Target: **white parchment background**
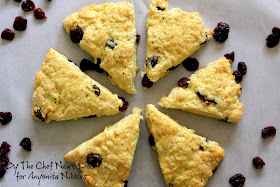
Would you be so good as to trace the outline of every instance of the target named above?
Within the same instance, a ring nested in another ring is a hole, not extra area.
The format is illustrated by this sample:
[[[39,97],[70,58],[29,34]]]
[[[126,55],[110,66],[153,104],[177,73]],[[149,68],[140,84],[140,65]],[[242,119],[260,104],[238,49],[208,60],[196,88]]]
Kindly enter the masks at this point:
[[[40,70],[41,63],[50,47],[54,47],[69,58],[78,64],[84,58],[91,59],[88,54],[79,49],[78,45],[73,44],[64,30],[61,21],[68,15],[79,10],[81,7],[95,3],[99,4],[111,1],[91,0],[54,0],[50,2],[43,0],[35,1],[37,7],[41,7],[49,18],[44,21],[36,21],[31,12],[27,14],[21,10],[20,5],[12,0],[0,0],[0,30],[11,28],[15,17],[21,14],[28,19],[28,26],[26,32],[16,32],[16,38],[11,42],[0,40],[0,111],[11,111],[13,115],[13,121],[5,126],[0,125],[0,142],[5,141],[12,145],[9,156],[12,164],[19,164],[17,171],[13,168],[8,169],[4,178],[0,180],[0,186],[38,186],[39,180],[27,178],[33,171],[34,175],[49,175],[54,172],[60,176],[58,180],[40,180],[40,186],[85,186],[81,180],[75,180],[61,179],[61,172],[78,173],[78,169],[56,169],[54,164],[52,169],[39,169],[43,161],[48,164],[62,161],[65,164],[70,165],[62,160],[64,155],[81,143],[89,139],[105,128],[105,126],[117,121],[130,113],[133,106],[137,106],[144,109],[147,103],[155,104],[162,96],[167,94],[176,84],[177,80],[184,76],[190,76],[191,72],[186,71],[182,65],[164,77],[149,90],[142,90],[140,73],[137,74],[136,83],[138,94],[134,95],[129,95],[111,84],[104,74],[89,71],[89,75],[115,93],[124,96],[130,103],[130,108],[124,113],[115,116],[57,122],[47,124],[33,120],[31,115],[33,86],[36,72]],[[208,187],[229,186],[228,179],[234,174],[241,172],[246,176],[246,186],[279,186],[280,182],[279,174],[280,162],[280,134],[266,140],[261,139],[261,129],[266,126],[273,125],[279,130],[280,112],[279,86],[280,78],[280,45],[271,49],[266,47],[265,40],[274,25],[280,27],[280,0],[254,0],[240,1],[232,0],[224,1],[214,0],[210,1],[202,0],[169,0],[170,8],[178,7],[188,12],[199,12],[206,26],[213,30],[219,21],[227,22],[231,28],[228,40],[223,44],[216,42],[213,38],[193,56],[199,60],[201,66],[215,60],[229,52],[235,51],[235,61],[232,66],[234,71],[237,67],[237,62],[244,61],[248,65],[248,72],[242,83],[243,95],[239,98],[244,104],[244,112],[243,119],[235,125],[177,110],[169,110],[158,107],[161,111],[171,116],[186,127],[195,129],[197,134],[207,137],[218,142],[225,150],[226,156],[219,166],[217,171],[207,184]],[[139,142],[137,147],[128,185],[138,187],[142,186],[153,187],[166,186],[157,160],[157,155],[148,144],[148,134],[144,121],[142,121]],[[138,63],[142,71],[145,61],[145,52],[146,36],[145,23],[150,1],[130,0],[135,7],[137,31],[141,36],[138,52]],[[262,170],[256,170],[252,165],[252,159],[255,155],[262,157],[267,164]],[[18,144],[25,137],[30,137],[33,143],[31,152],[24,151]],[[34,169],[22,169],[21,161],[29,161]],[[18,175],[26,175],[24,179],[20,179]]]

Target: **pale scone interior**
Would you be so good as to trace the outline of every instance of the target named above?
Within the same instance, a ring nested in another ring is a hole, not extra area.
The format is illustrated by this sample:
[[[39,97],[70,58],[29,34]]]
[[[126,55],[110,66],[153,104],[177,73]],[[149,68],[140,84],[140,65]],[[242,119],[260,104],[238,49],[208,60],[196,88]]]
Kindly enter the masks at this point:
[[[243,112],[243,104],[238,100],[242,93],[241,89],[241,85],[235,82],[235,78],[232,71],[231,66],[231,61],[224,57],[208,64],[206,68],[202,68],[195,73],[189,78],[190,80],[188,86],[180,87],[178,86],[172,89],[170,93],[166,96],[162,97],[158,103],[161,106],[167,108],[180,109],[192,113],[205,116],[219,119],[228,122],[237,123],[241,119]]]
[[[154,105],[149,104],[146,108],[146,113],[145,117],[146,123],[150,137],[149,139],[153,139],[154,143],[153,147],[157,153],[160,166],[166,183],[168,187],[201,187],[205,186],[208,180],[212,175],[219,163],[224,157],[224,151],[217,142],[213,141],[201,136],[194,134],[194,130],[189,129],[179,124],[173,119],[157,110]]]
[[[63,21],[64,28],[69,34],[71,30],[75,30],[79,26],[83,32],[83,36],[81,41],[78,44],[80,48],[88,53],[95,59],[94,63],[99,64],[101,68],[105,70],[111,82],[128,93],[135,94],[136,92],[134,85],[136,74],[139,68],[136,63],[137,41],[136,43],[137,36],[135,24],[134,6],[128,2],[120,2],[118,3],[106,3],[99,5],[94,4],[90,6],[83,7],[80,11],[67,16]]]
[[[91,139],[83,143],[73,150],[67,153],[64,157],[66,161],[74,163],[81,170],[81,174],[83,179],[87,186],[94,187],[98,187],[102,186],[107,187],[121,187],[126,186],[127,181],[130,172],[139,135],[139,130],[140,120],[143,118],[140,114],[142,110],[136,107],[135,107],[130,115],[127,116],[115,123],[106,127],[104,131],[100,133]],[[99,155],[99,161],[97,166],[94,162],[92,163],[96,165],[92,165],[88,156],[92,154]]]
[[[123,105],[122,99],[119,99],[118,95],[113,93],[96,81],[81,71],[80,68],[68,60],[68,58],[61,54],[52,47],[48,52],[41,66],[41,70],[36,74],[33,97],[33,105],[32,114],[34,118],[48,123],[53,120],[60,121],[80,118],[85,117],[90,117],[106,115],[114,115],[120,113],[120,109]]]
[[[152,0],[150,6],[146,25],[147,31],[146,60],[145,69],[142,73],[142,77],[147,76],[151,82],[157,82],[162,77],[175,68],[207,42],[214,33],[214,32],[206,28],[200,17],[199,12],[189,13],[183,11],[179,8],[174,8],[168,11],[168,5],[167,0]]]

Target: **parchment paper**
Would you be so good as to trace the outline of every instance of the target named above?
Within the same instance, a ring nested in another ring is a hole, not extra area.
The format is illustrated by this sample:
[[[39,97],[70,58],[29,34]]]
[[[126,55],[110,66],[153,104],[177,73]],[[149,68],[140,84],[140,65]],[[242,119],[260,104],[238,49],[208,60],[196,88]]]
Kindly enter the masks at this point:
[[[139,72],[136,79],[137,95],[129,95],[111,84],[105,75],[89,71],[89,75],[115,93],[123,96],[130,102],[130,108],[124,113],[114,116],[89,119],[81,119],[62,122],[52,122],[48,124],[36,121],[31,117],[33,87],[36,72],[40,70],[41,64],[49,48],[53,47],[78,64],[84,58],[90,59],[89,55],[80,49],[78,45],[72,43],[62,25],[62,20],[68,15],[77,11],[84,6],[94,3],[101,4],[111,0],[59,0],[48,1],[44,0],[35,1],[36,5],[44,10],[48,19],[39,21],[35,19],[31,12],[26,13],[21,10],[20,4],[12,0],[1,0],[0,5],[0,30],[11,28],[15,17],[21,15],[28,19],[28,26],[26,31],[22,32],[17,31],[15,39],[11,42],[0,39],[0,111],[10,111],[13,115],[13,121],[5,126],[0,125],[0,141],[6,141],[12,145],[9,155],[10,159],[9,168],[4,178],[0,180],[0,186],[70,186],[85,186],[79,177],[79,170],[63,160],[63,156],[81,143],[91,138],[110,124],[115,122],[131,113],[133,106],[137,106],[143,109],[150,103],[154,104],[163,112],[171,116],[183,125],[196,130],[196,133],[218,142],[225,150],[225,158],[220,164],[217,171],[207,184],[208,187],[229,186],[228,180],[233,175],[240,172],[247,178],[245,186],[279,186],[280,182],[279,172],[280,164],[280,134],[266,140],[261,139],[261,129],[266,126],[273,125],[279,130],[280,112],[279,86],[280,78],[280,43],[277,47],[270,49],[266,47],[265,40],[274,25],[280,27],[280,0],[256,0],[238,1],[234,0],[222,1],[214,0],[210,1],[202,0],[169,0],[169,9],[178,7],[188,12],[199,12],[206,26],[211,29],[215,28],[218,22],[223,21],[230,25],[229,39],[223,44],[216,42],[213,38],[193,56],[199,60],[200,67],[228,53],[235,50],[235,61],[232,66],[233,71],[237,69],[238,62],[243,61],[248,65],[248,72],[242,83],[243,95],[239,98],[244,105],[244,112],[243,119],[236,125],[209,118],[187,113],[179,110],[163,109],[155,103],[173,88],[181,77],[190,76],[191,72],[186,71],[182,65],[161,79],[150,90],[144,90],[141,84],[141,77]],[[130,176],[128,186],[143,187],[157,187],[166,186],[159,166],[156,154],[149,145],[147,129],[144,121],[142,121],[140,135]],[[141,36],[137,61],[142,71],[145,63],[146,30],[145,25],[150,0],[129,0],[135,7],[137,31]],[[25,136],[32,139],[32,152],[27,152],[20,147],[19,143]],[[266,163],[264,169],[256,170],[252,164],[252,158],[259,155]]]

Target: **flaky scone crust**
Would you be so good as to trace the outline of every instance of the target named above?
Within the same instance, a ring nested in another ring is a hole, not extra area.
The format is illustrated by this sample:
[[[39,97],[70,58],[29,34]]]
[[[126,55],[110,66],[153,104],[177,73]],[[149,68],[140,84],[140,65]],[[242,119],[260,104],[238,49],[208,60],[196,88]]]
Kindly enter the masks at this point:
[[[88,53],[95,58],[95,64],[97,57],[101,59],[100,67],[108,73],[108,77],[111,82],[128,93],[135,94],[136,92],[134,85],[136,74],[139,68],[136,63],[136,53],[137,49],[135,19],[134,10],[134,6],[128,2],[120,2],[118,3],[106,3],[99,5],[94,4],[90,6],[83,7],[79,12],[71,14],[64,19],[63,23],[64,27],[68,33],[73,30],[78,26],[83,30],[84,34],[82,39],[79,44],[80,48]],[[106,46],[106,42],[112,38],[117,45],[112,49]]]
[[[171,69],[177,66],[184,60],[190,56],[208,41],[214,32],[210,30],[205,28],[204,24],[201,19],[199,13],[196,12],[192,13],[188,13],[183,11],[179,8],[168,10],[168,5],[167,0],[152,0],[149,10],[148,17],[146,25],[147,29],[147,35],[146,58],[147,59],[154,56],[158,56],[158,60],[157,64],[153,68],[149,62],[145,66],[145,70],[141,75],[147,74],[149,80],[153,82],[157,82],[160,78],[167,74]],[[159,10],[159,8],[163,9],[165,10]]]
[[[81,174],[86,185],[90,187],[122,187],[126,184],[123,182],[127,180],[130,172],[136,146],[138,141],[140,120],[144,118],[139,114],[143,111],[135,106],[131,115],[129,115],[112,125],[107,126],[104,131],[100,133],[96,136],[89,140],[83,143],[76,148],[65,155],[64,159],[69,162],[75,163],[76,165],[82,172]],[[91,153],[100,154],[102,160],[100,167],[90,168],[86,166],[90,166],[87,162],[87,155]]]
[[[229,122],[236,123],[240,120],[243,113],[243,105],[238,99],[241,95],[241,85],[235,82],[235,78],[231,69],[231,61],[224,57],[208,64],[206,68],[202,68],[190,77],[189,86],[186,88],[178,86],[172,89],[172,90],[166,98],[166,96],[162,97],[158,103],[161,106],[166,108],[181,109],[185,111],[209,117],[215,118]],[[205,102],[200,98],[198,96],[198,92],[206,96],[207,100],[211,100],[216,102],[216,105],[212,102]]]
[[[157,153],[160,166],[166,182],[167,186],[171,187],[201,187],[205,186],[209,178],[213,175],[212,171],[216,168],[218,164],[224,157],[224,151],[217,142],[211,141],[204,137],[194,134],[194,130],[187,129],[168,116],[158,111],[154,105],[149,104],[146,108],[146,123],[149,133],[153,135],[155,143],[153,147]]]
[[[68,59],[53,48],[51,48],[45,58],[44,62],[42,63],[41,70],[36,74],[33,97],[33,107],[32,114],[34,118],[39,120],[37,112],[39,109],[42,116],[41,120],[47,122],[54,120],[60,121],[80,118],[94,115],[98,116],[107,115],[114,115],[120,113],[119,109],[123,104],[122,100],[118,98],[118,95],[112,93],[106,88],[81,71],[74,63],[68,61]],[[97,85],[100,90],[100,96],[96,95],[93,85]]]

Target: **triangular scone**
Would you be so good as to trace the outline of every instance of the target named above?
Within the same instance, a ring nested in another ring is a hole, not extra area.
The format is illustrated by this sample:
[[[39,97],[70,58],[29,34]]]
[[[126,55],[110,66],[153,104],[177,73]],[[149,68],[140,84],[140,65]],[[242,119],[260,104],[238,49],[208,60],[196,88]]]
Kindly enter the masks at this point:
[[[231,69],[231,61],[224,57],[223,57],[213,62],[208,64],[206,68],[203,68],[197,71],[195,74],[191,75],[188,87],[180,87],[178,86],[172,89],[172,90],[166,98],[166,96],[162,97],[158,103],[161,106],[167,108],[181,109],[185,111],[205,116],[219,119],[225,121],[235,123],[239,121],[243,113],[243,105],[238,99],[241,95],[241,85],[235,82],[235,78]]]
[[[64,120],[74,119],[91,116],[114,115],[119,113],[123,106],[123,100],[118,98],[118,95],[112,93],[106,88],[81,71],[78,66],[71,62],[64,56],[54,49],[51,48],[45,58],[44,62],[42,63],[41,70],[36,75],[33,97],[33,107],[32,114],[34,118],[48,123],[53,120],[59,121]]]
[[[100,133],[96,136],[89,140],[83,143],[76,148],[65,155],[64,159],[69,162],[75,163],[76,165],[82,172],[83,181],[89,186],[96,187],[123,187],[127,181],[130,172],[136,146],[138,141],[140,120],[144,118],[139,114],[143,111],[135,106],[132,113],[114,124],[106,127],[104,131]],[[92,155],[97,155],[92,159]],[[92,160],[93,162],[89,162]]]
[[[188,13],[183,11],[179,8],[168,10],[168,5],[167,0],[152,0],[149,10],[147,22],[146,24],[147,32],[146,61],[145,70],[142,76],[146,75],[151,82],[157,82],[162,77],[177,66],[191,55],[210,39],[214,32],[205,28],[204,24],[201,19],[199,13],[195,12],[193,13]]]
[[[75,30],[79,26],[83,32],[82,40],[78,43],[81,49],[87,52],[95,59],[95,63],[100,63],[100,67],[108,73],[108,77],[111,82],[128,93],[135,94],[136,92],[134,84],[136,73],[139,69],[136,63],[137,42],[136,41],[137,37],[135,23],[134,6],[127,2],[121,2],[117,3],[106,3],[99,5],[94,4],[90,6],[83,7],[79,12],[69,15],[63,22],[64,27],[69,34],[71,30]]]
[[[194,131],[180,125],[173,119],[157,110],[154,105],[149,104],[146,108],[146,123],[150,136],[149,140],[153,140],[154,145],[153,147],[157,153],[160,166],[166,182],[167,186],[171,187],[200,187],[204,186],[212,175],[219,162],[224,158],[224,151],[216,142],[208,140],[207,138],[196,135]]]

